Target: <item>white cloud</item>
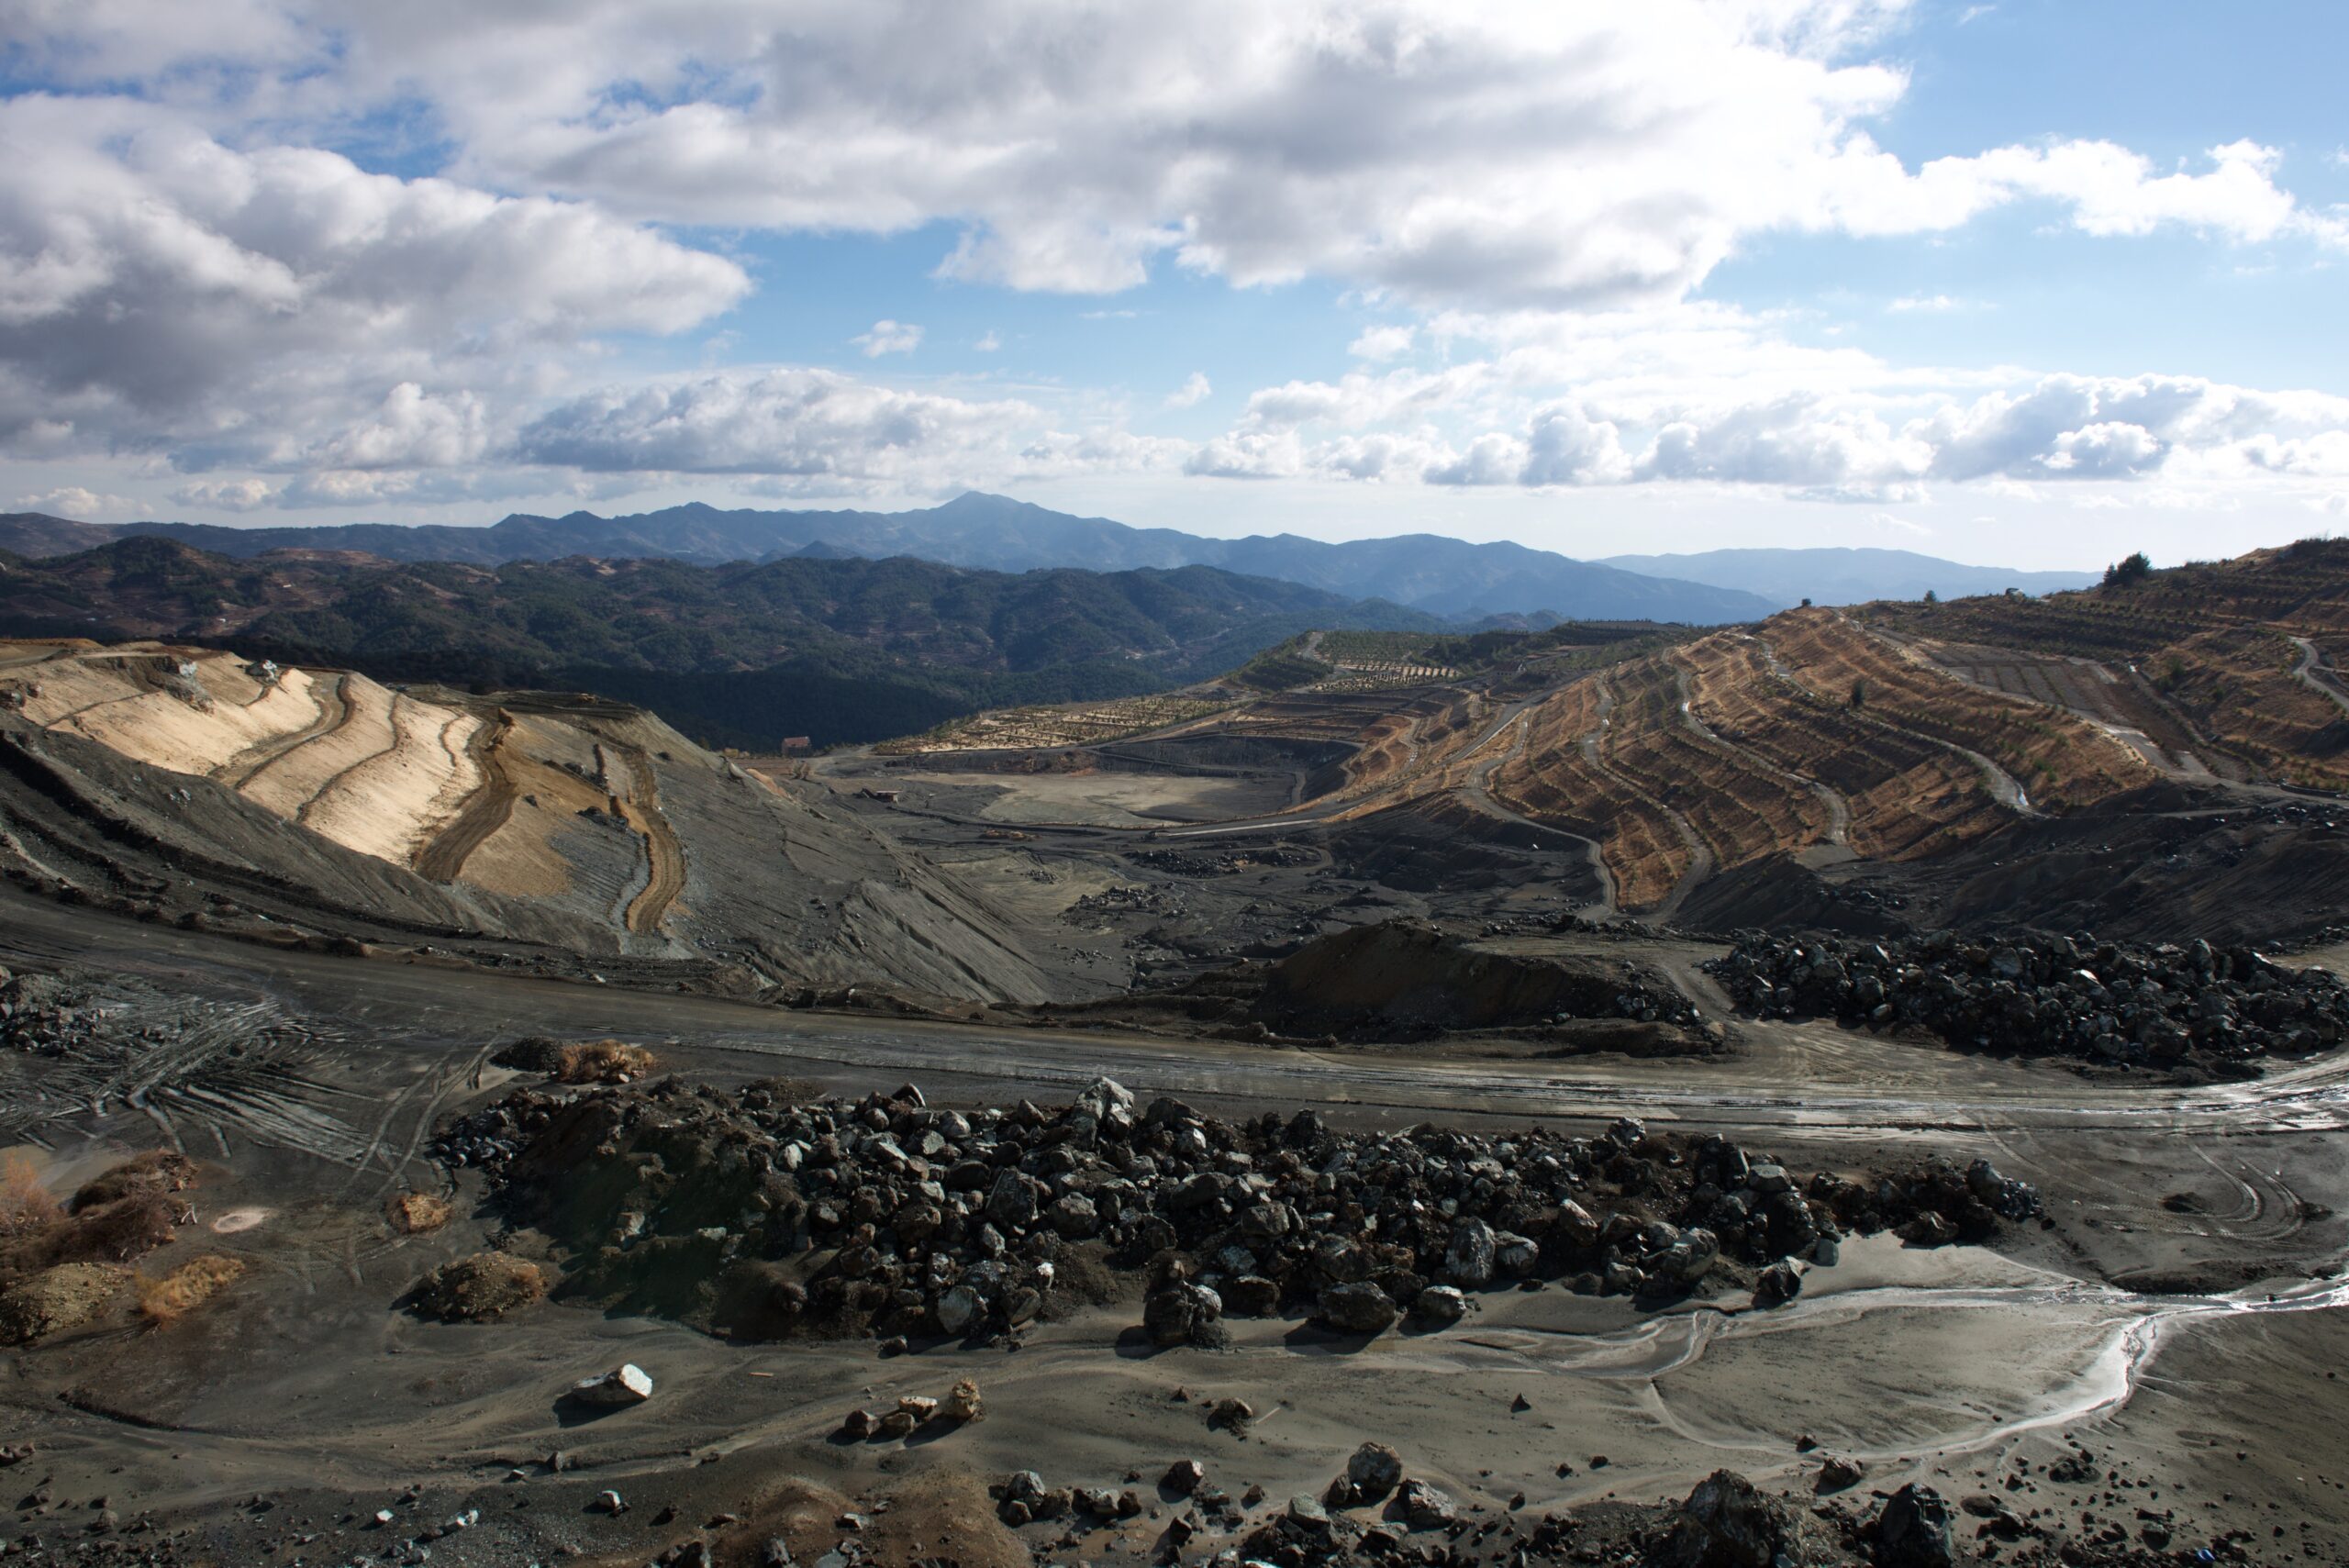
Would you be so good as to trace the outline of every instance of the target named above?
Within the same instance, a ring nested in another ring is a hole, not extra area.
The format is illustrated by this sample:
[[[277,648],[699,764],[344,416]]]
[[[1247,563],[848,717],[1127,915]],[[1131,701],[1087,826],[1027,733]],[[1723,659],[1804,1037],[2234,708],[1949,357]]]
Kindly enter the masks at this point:
[[[26,96],[0,103],[0,440],[22,450],[162,450],[188,467],[235,460],[295,462],[318,425],[378,410],[390,389],[458,371],[487,380],[524,379],[598,332],[676,332],[730,307],[750,287],[741,268],[584,204],[499,195],[438,179],[404,180],[366,172],[337,154],[291,147],[229,148],[166,111],[123,102]]]
[[[95,492],[81,486],[64,486],[45,492],[20,496],[9,504],[8,510],[15,512],[38,512],[80,522],[110,516],[127,516],[134,512],[140,503],[127,497]]]
[[[1931,295],[1909,295],[1898,297],[1887,303],[1886,309],[1892,313],[1947,313],[1965,308],[1964,302],[1946,295],[1938,294]]]
[[[1639,6],[1457,5],[1440,0],[1221,0],[1104,13],[1030,0],[778,8],[763,0],[708,0],[686,10],[594,0],[554,9],[520,0],[361,7],[346,0],[231,1],[217,32],[161,0],[69,6],[46,0],[19,28],[32,59],[91,83],[128,83],[184,97],[208,70],[241,82],[220,99],[275,123],[343,124],[369,108],[423,106],[454,150],[455,171],[492,188],[567,193],[651,221],[828,232],[899,233],[942,221],[961,233],[939,266],[946,275],[1021,287],[1101,293],[1132,286],[1162,258],[1246,285],[1318,275],[1431,302],[1562,304],[1680,297],[1749,237],[1775,231],[1935,232],[2012,202],[2048,202],[2085,231],[2122,236],[2173,223],[2238,239],[2344,235],[2275,183],[2276,154],[2242,141],[2214,149],[2207,170],[2163,172],[2126,148],[2093,140],[2001,147],[1911,167],[1880,150],[1867,129],[1906,94],[1907,72],[1883,47],[1909,8],[1901,0],[1652,0]]]
[[[923,328],[918,325],[906,324],[885,318],[875,322],[867,332],[850,339],[860,346],[865,357],[875,358],[893,353],[908,353],[918,348],[923,339]]]
[[[996,331],[990,329],[974,341],[972,346],[976,352],[989,353],[998,351],[1003,346],[1002,339]]]
[[[1306,461],[1302,443],[1293,431],[1236,431],[1207,442],[1189,455],[1183,471],[1189,475],[1222,478],[1268,479],[1297,476],[1305,471]]]
[[[276,501],[283,486],[256,477],[239,479],[192,481],[172,491],[171,499],[180,506],[207,510],[241,513],[258,510]]]
[[[1164,399],[1163,406],[1169,409],[1190,408],[1209,396],[1212,390],[1209,380],[1204,373],[1195,371],[1186,378],[1182,386]]]
[[[753,374],[720,374],[669,385],[617,388],[564,403],[523,428],[515,451],[520,461],[599,472],[768,474],[847,484],[996,471],[1012,462],[1022,436],[1042,421],[1040,410],[1017,400],[985,403],[877,386],[823,371],[796,369]]]
[[[411,381],[395,385],[373,417],[332,436],[312,452],[311,462],[323,468],[355,470],[458,466],[479,459],[487,445],[485,412],[480,399],[462,391],[444,396],[429,395]]]
[[[1348,352],[1354,357],[1376,361],[1391,360],[1410,352],[1417,332],[1416,326],[1406,324],[1377,326],[1366,328],[1350,345]]]

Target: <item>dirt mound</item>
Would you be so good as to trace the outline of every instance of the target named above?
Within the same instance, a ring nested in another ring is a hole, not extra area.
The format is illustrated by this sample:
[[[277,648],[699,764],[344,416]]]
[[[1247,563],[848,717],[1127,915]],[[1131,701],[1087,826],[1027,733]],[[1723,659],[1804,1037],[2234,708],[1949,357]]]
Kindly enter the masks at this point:
[[[491,1058],[495,1064],[544,1074],[566,1084],[624,1084],[646,1078],[658,1065],[657,1058],[649,1049],[615,1039],[564,1043],[546,1037],[529,1037],[501,1049]]]
[[[128,1274],[121,1267],[93,1263],[67,1263],[43,1271],[0,1293],[0,1342],[23,1345],[80,1326],[101,1315],[121,1291]]]
[[[1411,1040],[1447,1031],[1601,1018],[1694,1027],[1698,1011],[1660,973],[1629,962],[1573,956],[1532,956],[1483,948],[1417,922],[1397,920],[1353,929],[1317,940],[1266,969],[1263,995],[1250,1010],[1255,1018],[1285,1034],[1332,1034],[1343,1039]]]
[[[424,1277],[412,1295],[413,1307],[420,1314],[454,1321],[494,1321],[543,1298],[549,1286],[538,1264],[495,1250],[441,1265]]]
[[[451,1215],[451,1206],[441,1198],[429,1194],[407,1192],[395,1195],[386,1204],[386,1218],[395,1229],[402,1234],[423,1234],[437,1230],[448,1222]]]

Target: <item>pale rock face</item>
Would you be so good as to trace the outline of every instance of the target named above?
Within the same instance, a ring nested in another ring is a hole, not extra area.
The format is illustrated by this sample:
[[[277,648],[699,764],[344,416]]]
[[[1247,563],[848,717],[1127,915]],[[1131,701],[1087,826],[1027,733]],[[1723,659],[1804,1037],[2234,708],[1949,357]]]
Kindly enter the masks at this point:
[[[651,1397],[654,1384],[650,1375],[632,1363],[627,1363],[605,1374],[582,1380],[574,1385],[572,1396],[578,1403],[603,1407],[618,1408],[643,1403]]]

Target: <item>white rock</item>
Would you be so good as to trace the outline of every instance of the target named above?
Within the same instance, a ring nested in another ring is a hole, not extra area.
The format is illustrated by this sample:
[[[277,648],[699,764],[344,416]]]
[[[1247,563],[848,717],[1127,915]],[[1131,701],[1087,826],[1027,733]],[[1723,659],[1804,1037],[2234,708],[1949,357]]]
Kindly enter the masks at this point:
[[[643,1403],[650,1398],[653,1391],[652,1379],[640,1368],[630,1362],[603,1375],[580,1381],[572,1391],[573,1399],[583,1404],[616,1407]]]

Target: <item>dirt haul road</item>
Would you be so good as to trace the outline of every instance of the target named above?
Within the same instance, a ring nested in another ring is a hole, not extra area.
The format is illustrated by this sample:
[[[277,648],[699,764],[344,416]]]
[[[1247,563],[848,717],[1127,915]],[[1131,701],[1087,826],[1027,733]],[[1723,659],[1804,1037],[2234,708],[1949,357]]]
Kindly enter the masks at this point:
[[[236,1237],[270,1284],[245,1296],[255,1318],[42,1351],[6,1399],[58,1496],[197,1518],[263,1489],[287,1494],[285,1514],[395,1511],[403,1531],[475,1507],[482,1524],[435,1544],[435,1562],[532,1561],[573,1542],[596,1562],[643,1562],[718,1507],[734,1508],[779,1473],[817,1475],[852,1496],[903,1472],[1041,1470],[1052,1485],[1104,1485],[1194,1455],[1235,1493],[1252,1481],[1277,1498],[1319,1489],[1364,1435],[1397,1443],[1415,1473],[1494,1509],[1675,1496],[1718,1464],[1807,1490],[1805,1436],[1867,1465],[1867,1487],[1924,1476],[1953,1496],[2015,1485],[2016,1505],[2082,1511],[2050,1470],[2076,1441],[2181,1515],[2182,1544],[2284,1522],[2290,1545],[2349,1539],[2349,1514],[2327,1462],[2349,1392],[2323,1375],[2342,1356],[2349,1062],[2319,1060],[2247,1084],[2191,1087],[2104,1082],[1813,1026],[1748,1026],[1742,1053],[1710,1062],[1464,1063],[1413,1053],[1278,1051],[1105,1033],[955,1029],[507,978],[462,969],[284,952],[0,894],[0,963],[87,965],[227,1008],[258,1008],[311,1042],[292,1074],[322,1085],[305,1109],[248,1078],[242,1092],[272,1115],[246,1118],[150,1071],[132,1102],[95,1093],[28,1130],[61,1162],[169,1135],[208,1163],[205,1218],[234,1207],[269,1216]],[[419,1153],[435,1118],[503,1090],[484,1047],[524,1031],[650,1040],[686,1075],[724,1083],[779,1073],[861,1091],[912,1078],[941,1102],[1060,1101],[1099,1073],[1215,1109],[1322,1105],[1334,1121],[1605,1119],[1629,1112],[1839,1167],[1922,1150],[1984,1154],[2044,1189],[2054,1227],[2015,1235],[2001,1253],[1855,1242],[1787,1309],[1762,1314],[1730,1297],[1659,1314],[1555,1290],[1492,1294],[1459,1329],[1385,1339],[1343,1355],[1294,1322],[1241,1323],[1232,1355],[1136,1349],[1133,1305],[1083,1310],[1036,1330],[1019,1356],[941,1347],[877,1362],[868,1343],[736,1346],[660,1321],[547,1305],[508,1326],[420,1324],[388,1308],[424,1267],[484,1243],[483,1219],[463,1218],[435,1239],[386,1239],[375,1207],[395,1184],[444,1180]],[[829,1442],[843,1410],[941,1390],[963,1375],[986,1388],[988,1420],[905,1451]],[[643,1408],[567,1429],[553,1395],[622,1359],[647,1368],[660,1390]],[[1232,1395],[1260,1412],[1245,1439],[1207,1428],[1205,1407]],[[1702,947],[1657,942],[1653,953],[1709,1008],[1719,999],[1688,973]],[[608,1486],[634,1506],[617,1522],[592,1506]],[[651,1527],[667,1501],[685,1516],[666,1536]]]

